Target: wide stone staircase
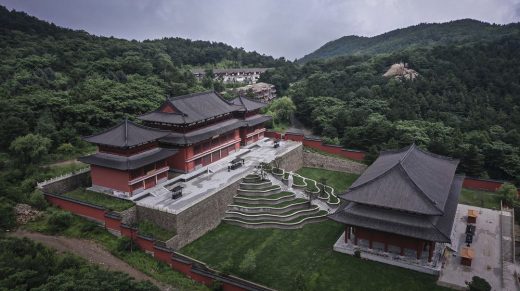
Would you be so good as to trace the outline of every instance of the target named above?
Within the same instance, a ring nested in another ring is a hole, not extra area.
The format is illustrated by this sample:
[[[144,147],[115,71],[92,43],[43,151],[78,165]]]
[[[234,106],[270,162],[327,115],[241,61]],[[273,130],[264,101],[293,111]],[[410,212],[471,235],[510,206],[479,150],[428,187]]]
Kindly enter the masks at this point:
[[[282,191],[280,185],[275,185],[268,179],[263,179],[258,175],[252,174],[243,178],[241,182],[233,203],[228,208],[224,221],[230,224],[236,225],[247,228],[272,228],[291,229],[300,228],[309,223],[321,221],[326,219],[327,212],[320,210],[318,206],[309,204],[308,200],[301,198],[297,198],[293,192]]]

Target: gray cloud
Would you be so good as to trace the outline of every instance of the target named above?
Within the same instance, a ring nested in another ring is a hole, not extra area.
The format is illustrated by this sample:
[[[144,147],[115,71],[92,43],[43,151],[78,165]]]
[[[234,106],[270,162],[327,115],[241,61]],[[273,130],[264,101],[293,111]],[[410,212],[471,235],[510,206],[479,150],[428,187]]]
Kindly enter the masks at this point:
[[[330,0],[259,0],[255,1],[233,0],[218,1],[204,0],[181,1],[177,0],[34,0],[0,0],[1,3],[9,8],[23,11],[61,26],[85,30],[93,34],[141,40],[175,36],[189,38],[224,42],[234,46],[256,51],[277,57],[284,56],[290,59],[300,57],[316,49],[327,42],[345,35],[357,35],[372,36],[391,30],[425,22],[441,22],[464,18],[471,18],[494,23],[502,24],[520,21],[520,0],[419,0],[372,0],[360,1],[346,0],[342,1]]]

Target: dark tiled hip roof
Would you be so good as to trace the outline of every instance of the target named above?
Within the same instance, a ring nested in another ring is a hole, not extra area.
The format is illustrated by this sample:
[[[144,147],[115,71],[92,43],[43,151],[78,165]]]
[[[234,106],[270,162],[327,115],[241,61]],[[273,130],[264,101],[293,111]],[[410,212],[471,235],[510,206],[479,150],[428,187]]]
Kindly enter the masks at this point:
[[[335,213],[329,216],[332,220],[346,224],[409,237],[439,242],[450,242],[450,237],[454,219],[458,203],[458,199],[462,186],[463,176],[456,176],[451,184],[443,215],[439,216],[431,216],[404,212],[393,209],[378,207],[354,202],[350,202],[344,206],[340,207]]]
[[[118,147],[130,147],[154,141],[164,136],[168,135],[170,131],[157,129],[139,125],[127,120],[125,120],[117,125],[102,132],[97,134],[85,137],[83,139],[89,142],[96,144]]]
[[[87,156],[81,157],[77,159],[85,163],[109,168],[121,170],[131,170],[139,168],[147,165],[167,158],[177,153],[179,151],[175,149],[155,148],[148,151],[134,155],[129,157],[100,152]]]

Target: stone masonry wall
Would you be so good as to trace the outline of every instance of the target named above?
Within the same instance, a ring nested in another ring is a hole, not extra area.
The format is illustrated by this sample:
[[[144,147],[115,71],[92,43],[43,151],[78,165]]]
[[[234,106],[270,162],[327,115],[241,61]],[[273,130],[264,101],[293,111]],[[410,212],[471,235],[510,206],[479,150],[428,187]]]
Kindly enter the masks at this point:
[[[303,166],[306,167],[321,168],[329,170],[351,173],[360,174],[368,167],[363,164],[353,161],[319,154],[313,152],[303,151]]]
[[[133,225],[137,223],[137,210],[136,206],[134,206],[130,208],[120,212],[121,217],[121,221],[123,224],[132,225]]]
[[[205,233],[218,226],[225,215],[228,205],[232,203],[233,197],[237,194],[237,190],[241,180],[240,179],[211,196],[183,211],[176,216],[176,227],[177,235],[167,242],[167,246],[175,249],[179,249],[200,237],[204,235]]]
[[[304,165],[303,162],[303,146],[301,143],[299,146],[281,156],[280,159],[280,163],[279,167],[287,171],[292,171],[294,172],[298,170]]]
[[[57,180],[46,184],[40,187],[44,192],[54,194],[62,194],[73,190],[79,187],[86,187],[90,186],[91,182],[90,175],[90,171],[85,172],[71,175],[62,179]]]
[[[137,205],[136,208],[137,216],[137,220],[140,221],[147,220],[152,222],[158,226],[164,229],[170,230],[174,230],[177,228],[176,221],[176,215],[163,211],[155,209],[144,207]]]

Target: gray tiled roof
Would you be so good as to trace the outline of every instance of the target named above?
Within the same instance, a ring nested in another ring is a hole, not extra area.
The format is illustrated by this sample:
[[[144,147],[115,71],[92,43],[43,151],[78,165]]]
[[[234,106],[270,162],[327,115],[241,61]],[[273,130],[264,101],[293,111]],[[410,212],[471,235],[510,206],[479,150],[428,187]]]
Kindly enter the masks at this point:
[[[456,169],[459,161],[425,152],[414,145],[411,146],[398,151],[392,151],[382,152],[376,160],[352,185],[344,194],[340,196],[344,200],[377,206],[387,207],[410,212],[429,215],[442,215]]]
[[[88,164],[91,164],[115,169],[124,170],[130,170],[139,168],[144,166],[164,159],[176,154],[179,151],[175,149],[155,148],[148,151],[134,155],[129,157],[100,152],[88,156],[80,157],[78,160]]]
[[[214,117],[219,116],[236,111],[240,109],[222,98],[218,93],[211,91],[207,92],[197,93],[169,98],[166,102],[170,103],[177,111],[173,113],[168,113],[157,111],[151,112],[138,117],[140,120],[165,123],[180,124],[187,124],[205,120]]]
[[[238,128],[246,126],[253,126],[267,121],[271,119],[271,116],[259,115],[255,115],[250,117],[249,117],[244,120],[240,119],[231,119],[227,120],[205,127],[186,133],[178,133],[174,132],[160,139],[160,141],[165,143],[177,145],[182,145],[193,144],[207,139],[217,135],[223,134],[232,130]]]
[[[125,120],[119,124],[100,133],[94,135],[83,137],[84,140],[92,143],[117,147],[130,147],[156,140],[170,133],[170,131],[157,129],[139,125],[127,120]]]
[[[242,96],[240,96],[230,101],[233,104],[242,108],[240,110],[251,111],[263,108],[264,107],[268,105],[265,103],[260,102],[252,100]]]
[[[462,187],[463,176],[456,176],[450,185],[449,194],[447,198],[443,215],[439,216],[432,216],[410,213],[388,208],[378,207],[354,202],[350,202],[340,208],[333,214],[328,217],[334,220],[346,224],[411,237],[432,241],[441,242],[449,242],[460,191]]]

